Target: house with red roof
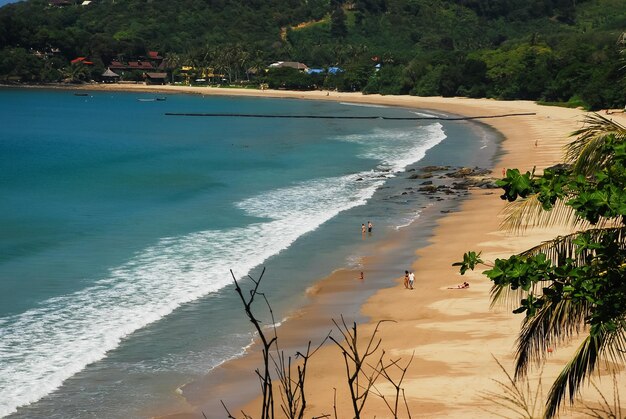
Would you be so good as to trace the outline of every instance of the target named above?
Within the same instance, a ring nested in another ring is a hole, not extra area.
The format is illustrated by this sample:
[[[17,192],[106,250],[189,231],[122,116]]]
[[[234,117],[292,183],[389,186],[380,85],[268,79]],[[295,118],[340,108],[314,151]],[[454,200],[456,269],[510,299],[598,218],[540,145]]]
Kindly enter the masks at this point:
[[[137,70],[146,72],[164,69],[163,57],[156,51],[148,51],[147,57],[141,57],[125,62],[119,59],[112,60],[108,67],[113,70],[118,71],[122,71],[126,70],[130,71]]]
[[[87,57],[78,57],[72,60],[71,59],[71,64],[77,64],[92,65],[95,64],[91,61],[87,60]]]
[[[160,54],[156,51],[148,51],[148,56],[150,60],[156,61],[163,60],[163,57],[159,55]]]
[[[146,56],[136,58],[126,61],[120,58],[112,60],[108,67],[112,71],[120,75],[121,79],[130,80],[139,80],[140,76],[148,84],[165,84],[167,79],[167,74],[164,61],[164,57],[160,55],[157,51],[148,51]],[[131,73],[125,75],[125,71]]]

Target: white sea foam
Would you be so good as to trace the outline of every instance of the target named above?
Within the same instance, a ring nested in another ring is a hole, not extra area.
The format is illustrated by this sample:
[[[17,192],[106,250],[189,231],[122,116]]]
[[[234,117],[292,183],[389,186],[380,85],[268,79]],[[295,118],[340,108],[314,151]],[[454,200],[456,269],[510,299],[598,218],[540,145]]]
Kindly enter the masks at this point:
[[[424,157],[427,150],[435,146],[446,138],[442,125],[438,122],[427,125],[419,126],[412,130],[402,129],[376,129],[371,133],[367,135],[348,135],[339,138],[345,141],[355,142],[365,146],[365,151],[360,155],[363,157],[381,161],[383,168],[389,169],[394,172],[403,171],[408,165],[420,160]]]
[[[60,386],[63,381],[81,370],[88,364],[103,358],[107,351],[117,347],[122,339],[134,331],[165,316],[181,305],[221,288],[230,283],[229,268],[237,266],[237,274],[244,275],[268,258],[286,248],[301,235],[312,230],[341,211],[365,203],[383,181],[354,182],[356,175],[317,180],[270,192],[241,202],[239,206],[251,215],[267,218],[271,220],[225,231],[204,231],[180,237],[168,237],[140,253],[123,265],[111,270],[108,277],[81,291],[42,302],[38,307],[7,319],[0,335],[0,417],[9,414],[19,406],[34,402]]]
[[[346,263],[347,267],[354,269],[360,268],[363,264],[363,260],[362,256],[352,255],[351,255],[346,258]]]
[[[418,116],[423,117],[427,117],[434,118],[437,116],[443,116],[443,114],[434,115],[433,113],[426,113],[415,111],[412,112],[412,113]]]
[[[107,277],[80,291],[43,301],[38,306],[23,313],[2,319],[3,326],[0,330],[0,417],[14,412],[16,408],[34,402],[58,388],[64,381],[90,364],[103,358],[109,350],[116,348],[122,339],[137,330],[164,317],[181,305],[218,290],[231,283],[229,269],[237,266],[237,274],[243,276],[271,256],[290,246],[295,240],[341,212],[365,203],[384,182],[377,171],[332,178],[319,179],[264,193],[240,202],[237,206],[248,214],[266,220],[241,227],[218,231],[204,231],[177,237],[168,237],[130,258],[127,263],[111,269]],[[365,155],[396,171],[422,158],[426,150],[446,138],[440,124],[433,124],[416,130],[376,131],[370,136],[350,136],[341,139],[364,144]]]
[[[420,217],[422,212],[421,210],[420,210],[416,212],[412,214],[411,214],[404,219],[400,221],[402,223],[395,227],[396,231],[409,226],[410,225]]]
[[[338,102],[342,105],[351,106],[361,107],[380,108],[388,108],[388,106],[382,105],[371,104],[361,103],[341,102]]]

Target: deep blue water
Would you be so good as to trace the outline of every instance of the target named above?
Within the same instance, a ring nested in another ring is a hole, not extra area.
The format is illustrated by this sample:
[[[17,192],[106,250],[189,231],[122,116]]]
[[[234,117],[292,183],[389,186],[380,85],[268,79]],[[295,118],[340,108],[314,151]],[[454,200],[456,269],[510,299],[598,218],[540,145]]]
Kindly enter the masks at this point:
[[[342,120],[208,118],[164,116],[165,112],[242,113],[354,116],[412,116],[414,110],[280,99],[227,98],[169,95],[166,101],[143,102],[136,99],[155,97],[149,94],[92,92],[87,98],[68,91],[0,89],[0,336],[0,417],[15,412],[13,417],[138,417],[151,406],[167,402],[171,390],[241,352],[251,339],[249,327],[233,294],[229,268],[241,277],[267,266],[266,292],[275,297],[277,312],[283,314],[303,301],[303,290],[316,279],[355,260],[361,223],[373,217],[381,237],[416,218],[426,199],[417,195],[403,196],[398,193],[406,187],[398,174],[415,164],[473,165],[489,159],[494,150],[493,136],[475,125],[429,121]]]

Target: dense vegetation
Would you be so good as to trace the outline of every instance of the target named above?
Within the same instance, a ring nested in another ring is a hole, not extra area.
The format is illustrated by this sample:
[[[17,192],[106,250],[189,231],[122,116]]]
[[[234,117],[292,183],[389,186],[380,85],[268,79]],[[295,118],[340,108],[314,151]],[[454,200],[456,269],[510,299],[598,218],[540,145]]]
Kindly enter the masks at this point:
[[[514,98],[580,104],[592,108],[624,106],[626,94],[621,51],[624,47],[623,34],[626,30],[626,1],[622,0],[187,0],[95,0],[89,5],[71,4],[63,7],[53,6],[46,0],[29,0],[0,8],[0,80],[20,82],[42,82],[96,78],[114,58],[125,60],[141,58],[149,51],[159,51],[166,59],[167,68],[176,75],[183,65],[193,67],[192,81],[208,74],[218,74],[229,83],[267,83],[272,86],[306,89],[320,87],[362,91],[368,93]],[[278,60],[303,62],[310,67],[340,66],[345,72],[315,76],[287,71],[265,73],[264,69],[270,63]],[[86,69],[68,63],[77,56],[86,56],[95,64]]]

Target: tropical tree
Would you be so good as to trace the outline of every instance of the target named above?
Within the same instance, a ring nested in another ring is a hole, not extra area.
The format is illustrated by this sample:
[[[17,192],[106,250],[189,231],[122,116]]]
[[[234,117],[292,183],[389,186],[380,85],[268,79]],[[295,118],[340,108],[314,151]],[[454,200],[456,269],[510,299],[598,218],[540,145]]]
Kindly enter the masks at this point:
[[[517,341],[515,378],[523,378],[532,366],[541,365],[546,359],[548,347],[556,347],[580,335],[584,337],[579,347],[553,383],[546,402],[545,417],[550,418],[556,414],[566,396],[573,402],[583,382],[604,362],[609,367],[622,365],[626,359],[626,127],[594,113],[585,119],[585,127],[571,134],[577,138],[566,148],[565,163],[545,170],[542,175],[510,169],[498,184],[504,191],[502,198],[514,203],[507,220],[508,225],[518,229],[528,225],[541,225],[567,220],[579,229],[574,233],[557,237],[506,259],[496,259],[484,273],[493,283],[491,292],[492,304],[504,301],[519,303],[513,313],[526,313]],[[478,252],[467,252],[459,265],[462,274],[483,262]],[[550,218],[544,214],[557,212]]]
[[[78,83],[83,81],[87,78],[89,74],[89,70],[85,64],[80,62],[76,63],[72,63],[61,70],[63,76],[65,81],[72,83]]]

